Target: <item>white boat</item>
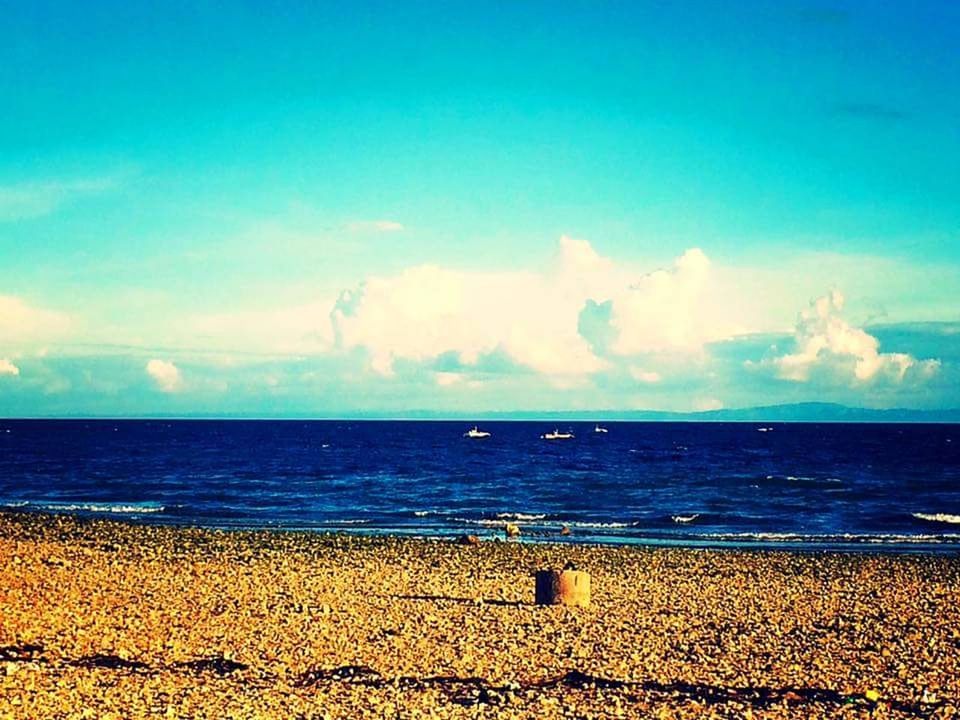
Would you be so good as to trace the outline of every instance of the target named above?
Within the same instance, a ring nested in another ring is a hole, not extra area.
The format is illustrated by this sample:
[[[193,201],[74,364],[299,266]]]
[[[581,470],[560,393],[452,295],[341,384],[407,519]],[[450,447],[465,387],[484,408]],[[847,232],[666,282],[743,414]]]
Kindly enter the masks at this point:
[[[464,434],[463,437],[468,438],[474,439],[478,439],[489,438],[491,435],[491,433],[484,431],[480,431],[476,425],[474,427]]]
[[[594,433],[598,433],[603,434],[608,433],[608,429],[603,427],[598,424],[596,424],[594,429]]]
[[[561,432],[556,428],[551,434],[551,432],[541,435],[541,439],[548,440],[554,440],[573,439],[575,435],[571,432]]]

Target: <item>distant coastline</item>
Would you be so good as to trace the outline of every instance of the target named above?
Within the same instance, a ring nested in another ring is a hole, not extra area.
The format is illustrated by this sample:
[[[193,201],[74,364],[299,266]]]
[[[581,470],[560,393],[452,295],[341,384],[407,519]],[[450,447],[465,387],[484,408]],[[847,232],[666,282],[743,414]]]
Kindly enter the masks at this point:
[[[414,409],[400,413],[395,411],[373,411],[331,414],[321,412],[274,415],[255,413],[213,413],[134,415],[102,415],[90,414],[15,416],[0,418],[4,420],[267,420],[309,421],[314,420],[353,421],[434,421],[469,422],[485,420],[499,421],[630,422],[705,422],[728,423],[866,423],[960,424],[960,408],[940,409],[916,409],[902,408],[880,409],[854,407],[833,403],[809,402],[691,412],[647,410],[570,410],[534,411],[518,410],[463,412],[452,413],[421,409]]]

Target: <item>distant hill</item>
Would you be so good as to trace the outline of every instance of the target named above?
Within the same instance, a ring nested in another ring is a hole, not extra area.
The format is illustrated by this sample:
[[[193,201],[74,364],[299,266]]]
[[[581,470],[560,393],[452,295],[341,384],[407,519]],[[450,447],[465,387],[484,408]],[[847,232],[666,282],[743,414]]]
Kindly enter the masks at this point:
[[[755,407],[738,409],[726,409],[687,413],[639,410],[635,411],[618,411],[614,410],[535,412],[519,411],[477,414],[476,418],[521,420],[652,421],[741,422],[877,422],[900,423],[960,423],[960,409],[935,410],[855,408],[833,403],[817,403],[813,402]],[[440,417],[437,413],[422,412],[406,415],[412,419],[426,419]]]
[[[834,403],[800,403],[731,410],[720,410],[691,414],[693,418],[701,420],[760,422],[938,422],[960,423],[960,409],[936,410],[890,409],[881,410],[864,408],[854,408]]]

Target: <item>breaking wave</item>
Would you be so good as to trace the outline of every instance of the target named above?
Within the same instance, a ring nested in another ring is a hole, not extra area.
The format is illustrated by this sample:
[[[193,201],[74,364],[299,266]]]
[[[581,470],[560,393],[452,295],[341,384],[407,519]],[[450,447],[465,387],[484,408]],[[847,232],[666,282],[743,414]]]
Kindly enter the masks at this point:
[[[953,524],[960,524],[960,515],[947,514],[943,513],[930,514],[924,513],[912,513],[912,516],[918,519],[933,522]]]
[[[74,503],[31,501],[21,501],[19,502],[5,503],[4,507],[15,508],[27,508],[53,512],[76,512],[130,514],[140,514],[161,513],[165,511],[164,505],[153,503]]]

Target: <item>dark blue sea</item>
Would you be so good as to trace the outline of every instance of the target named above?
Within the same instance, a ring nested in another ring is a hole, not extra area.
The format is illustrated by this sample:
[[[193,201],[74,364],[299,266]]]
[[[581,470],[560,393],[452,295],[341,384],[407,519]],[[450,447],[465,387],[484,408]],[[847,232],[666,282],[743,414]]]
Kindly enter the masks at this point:
[[[434,536],[469,534],[502,536],[505,521],[516,523],[527,540],[705,546],[752,546],[960,552],[960,425],[684,423],[609,423],[604,434],[591,423],[563,423],[558,428],[574,432],[573,439],[549,441],[540,436],[558,426],[552,422],[487,422],[479,425],[492,436],[478,441],[462,437],[471,425],[461,422],[369,421],[0,421],[0,508],[132,519],[139,522],[231,528],[279,528]]]

